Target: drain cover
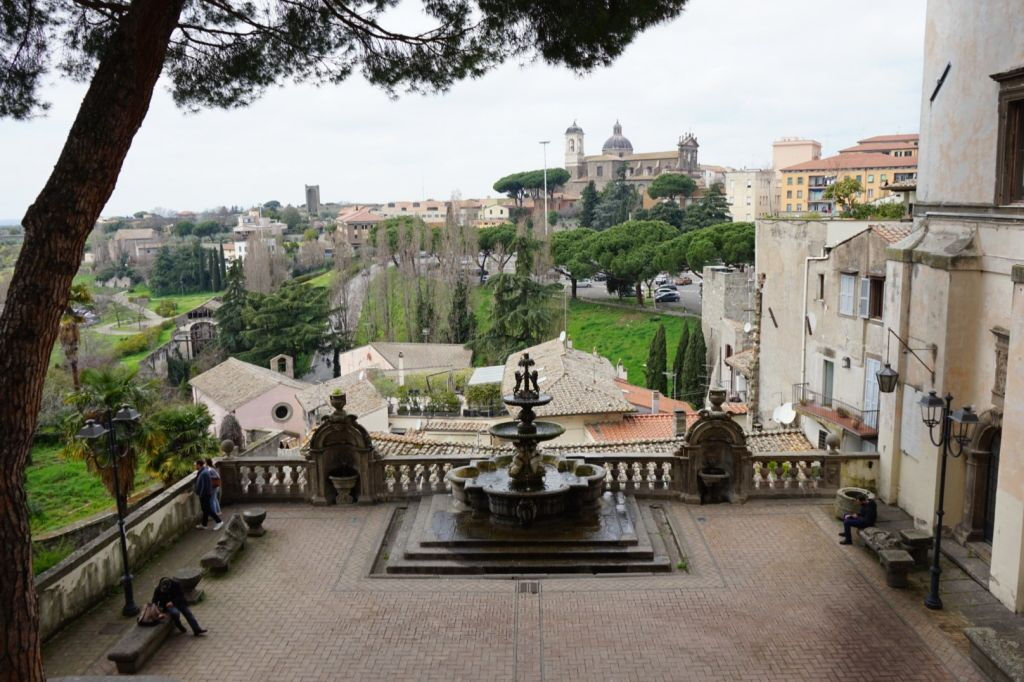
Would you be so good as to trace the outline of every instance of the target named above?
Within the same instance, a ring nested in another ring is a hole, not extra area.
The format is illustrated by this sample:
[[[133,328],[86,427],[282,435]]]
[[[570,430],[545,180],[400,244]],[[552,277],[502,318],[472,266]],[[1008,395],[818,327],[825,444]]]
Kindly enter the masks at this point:
[[[539,582],[535,581],[521,581],[518,585],[518,593],[523,594],[539,594]]]

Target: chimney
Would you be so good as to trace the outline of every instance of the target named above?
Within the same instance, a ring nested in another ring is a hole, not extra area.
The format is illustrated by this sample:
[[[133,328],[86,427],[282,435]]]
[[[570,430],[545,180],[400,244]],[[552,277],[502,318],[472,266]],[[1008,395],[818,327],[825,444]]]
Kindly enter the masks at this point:
[[[400,351],[398,355],[398,386],[404,386],[405,380],[405,374],[404,353]]]
[[[659,406],[660,392],[656,390],[652,391],[651,406],[651,414],[659,414]]]
[[[620,359],[616,365],[615,372],[616,370],[616,378],[624,381],[628,381],[628,376],[623,364]]]
[[[686,411],[682,409],[674,409],[675,421],[675,436],[680,437],[684,436],[686,432]]]

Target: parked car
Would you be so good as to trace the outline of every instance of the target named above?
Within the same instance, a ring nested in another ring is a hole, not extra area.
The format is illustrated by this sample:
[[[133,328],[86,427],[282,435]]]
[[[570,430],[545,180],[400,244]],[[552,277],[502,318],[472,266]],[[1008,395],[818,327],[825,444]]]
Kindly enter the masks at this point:
[[[586,278],[584,279],[578,280],[577,284],[577,288],[590,288],[594,285],[591,280]]]
[[[663,274],[659,274],[653,282],[657,285],[661,285],[667,282],[668,281],[668,277]]]
[[[677,285],[671,282],[666,282],[658,287],[658,290],[668,290],[677,291]]]
[[[675,284],[679,285],[683,285],[683,286],[692,284],[692,279],[687,276],[681,276],[676,278]]]
[[[593,281],[598,282],[605,282],[607,279],[607,275],[602,272],[598,272],[593,276]]]
[[[659,303],[668,302],[677,302],[681,299],[679,295],[676,291],[670,290],[663,290],[665,291],[660,291],[655,294],[655,301]]]

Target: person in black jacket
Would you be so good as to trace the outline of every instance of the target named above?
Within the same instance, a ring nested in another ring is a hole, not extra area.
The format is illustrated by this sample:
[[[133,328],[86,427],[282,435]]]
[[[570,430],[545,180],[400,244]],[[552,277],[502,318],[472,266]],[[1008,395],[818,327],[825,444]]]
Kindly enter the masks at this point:
[[[866,528],[874,525],[877,518],[877,505],[873,496],[870,496],[860,501],[861,509],[858,514],[848,514],[843,518],[844,530],[838,534],[844,538],[839,543],[843,545],[852,545],[851,528]]]
[[[169,614],[179,631],[185,632],[186,628],[181,622],[181,616],[185,617],[195,636],[200,636],[208,631],[201,628],[188,606],[180,583],[167,577],[162,577],[153,595],[152,602],[163,612]]]

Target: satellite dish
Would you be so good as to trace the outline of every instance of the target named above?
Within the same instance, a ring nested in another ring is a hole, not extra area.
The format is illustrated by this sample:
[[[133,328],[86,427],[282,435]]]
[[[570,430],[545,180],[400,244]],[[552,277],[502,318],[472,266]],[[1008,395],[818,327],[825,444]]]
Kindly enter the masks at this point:
[[[743,325],[743,329],[744,333],[749,334],[752,330],[753,328],[751,322],[747,322]]]
[[[777,422],[783,425],[788,425],[792,424],[796,417],[796,413],[792,406],[792,403],[786,403],[776,408],[773,412],[772,419]]]

